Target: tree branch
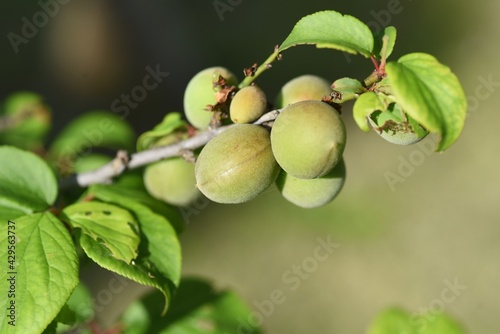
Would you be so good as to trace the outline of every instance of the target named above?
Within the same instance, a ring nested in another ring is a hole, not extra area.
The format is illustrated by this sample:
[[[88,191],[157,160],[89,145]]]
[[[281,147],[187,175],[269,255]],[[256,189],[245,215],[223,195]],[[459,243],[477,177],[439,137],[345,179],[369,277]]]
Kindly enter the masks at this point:
[[[182,155],[183,151],[190,151],[206,145],[212,139],[219,134],[236,125],[236,124],[229,125],[216,128],[211,128],[183,141],[171,145],[152,148],[151,149],[135,153],[129,156],[126,151],[118,151],[116,157],[111,161],[105,165],[95,170],[88,172],[73,175],[60,181],[60,189],[66,189],[77,186],[82,187],[86,187],[93,184],[111,183],[113,178],[122,174],[125,170],[138,168],[158,161],[163,159]],[[268,122],[274,121],[279,114],[281,110],[274,110],[265,114],[252,124],[261,125]]]

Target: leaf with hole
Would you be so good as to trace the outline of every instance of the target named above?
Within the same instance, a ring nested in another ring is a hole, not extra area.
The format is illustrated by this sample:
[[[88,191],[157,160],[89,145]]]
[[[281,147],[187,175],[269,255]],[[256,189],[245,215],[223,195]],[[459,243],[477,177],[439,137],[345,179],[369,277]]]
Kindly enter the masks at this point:
[[[165,312],[170,302],[170,299],[179,283],[181,271],[181,251],[179,241],[175,231],[166,218],[153,212],[147,207],[130,198],[124,194],[121,195],[107,190],[105,186],[89,188],[89,193],[101,200],[113,203],[121,206],[129,210],[135,215],[140,225],[141,238],[141,242],[139,246],[139,253],[132,266],[127,266],[117,265],[111,261],[104,264],[105,268],[114,271],[127,277],[139,283],[148,285],[159,289],[165,297],[165,301],[163,311]]]
[[[139,227],[135,219],[130,212],[114,205],[92,201],[90,202],[77,203],[64,208],[63,213],[68,222],[73,228],[82,230],[79,236],[80,240],[89,238],[100,244],[108,250],[108,255],[116,259],[129,263],[137,257],[137,250],[140,242],[139,233]]]

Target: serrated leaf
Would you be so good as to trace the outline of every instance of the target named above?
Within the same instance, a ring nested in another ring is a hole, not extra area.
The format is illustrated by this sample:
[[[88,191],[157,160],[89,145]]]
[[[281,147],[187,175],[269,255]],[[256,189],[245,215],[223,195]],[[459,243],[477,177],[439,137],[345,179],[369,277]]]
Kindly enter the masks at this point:
[[[81,230],[80,238],[89,238],[100,244],[108,250],[108,255],[116,259],[129,263],[136,258],[140,240],[139,235],[139,227],[134,217],[128,211],[114,205],[92,201],[89,202],[77,203],[64,208],[63,213],[72,227]]]
[[[367,117],[371,114],[376,111],[386,111],[390,101],[388,97],[382,94],[377,94],[373,92],[368,92],[361,95],[356,101],[353,107],[353,116],[356,123],[361,130],[365,132],[369,132],[370,128],[367,122]]]
[[[131,201],[144,205],[154,212],[163,216],[167,219],[178,233],[183,231],[185,225],[181,214],[178,208],[156,199],[150,196],[145,190],[133,189],[116,184],[110,185],[105,185],[98,184],[90,186],[89,193],[93,194],[106,201],[112,202],[114,197],[118,201],[124,197]]]
[[[366,90],[360,81],[352,78],[342,78],[336,80],[330,87],[335,91],[341,93],[340,99],[333,100],[338,103],[342,103],[355,98],[360,94],[364,93]]]
[[[394,49],[395,44],[397,36],[397,31],[395,27],[391,26],[387,26],[378,34],[374,35],[374,45],[373,54],[379,59],[383,59],[383,53],[382,49],[384,44],[383,39],[387,37],[386,56],[386,60],[391,55]]]
[[[78,272],[78,259],[73,242],[65,226],[55,217],[49,213],[38,213],[21,217],[15,220],[15,225],[8,225],[7,221],[0,221],[0,249],[7,250],[8,246],[15,245],[15,261],[14,268],[4,268],[0,274],[0,290],[6,293],[0,300],[0,308],[5,311],[11,305],[11,301],[15,299],[16,317],[15,327],[8,324],[9,318],[0,322],[0,333],[16,334],[33,333],[41,333],[59,313],[79,281]],[[11,276],[15,276],[15,298],[8,297],[7,293],[11,288],[9,280]],[[7,264],[8,254],[2,255],[2,261]],[[11,236],[13,232],[15,233],[15,244]],[[14,230],[7,226],[16,226]]]
[[[387,76],[390,82],[393,93],[398,103],[402,106],[403,110],[429,131],[440,134],[441,139],[437,146],[436,151],[443,151],[451,146],[458,138],[463,128],[467,110],[467,101],[461,85],[457,77],[451,72],[450,68],[440,63],[433,56],[423,53],[413,53],[402,57],[396,62],[389,62],[386,67]]]
[[[42,96],[33,92],[25,91],[21,91],[9,95],[6,100],[0,113],[3,117],[7,117],[10,122],[10,126],[0,132],[0,143],[4,144],[13,145],[25,149],[36,149],[42,147],[45,138],[51,126],[51,117],[52,111],[44,102]]]
[[[141,235],[141,242],[139,248],[139,256],[134,260],[135,264],[126,268],[120,267],[123,272],[117,271],[116,272],[123,275],[140,283],[152,286],[157,288],[164,294],[165,300],[163,312],[166,311],[175,288],[179,284],[181,272],[181,253],[180,244],[175,231],[166,218],[155,213],[147,207],[130,198],[124,194],[120,195],[106,190],[104,186],[98,187],[91,187],[88,193],[101,200],[119,205],[133,212],[137,219],[140,225]],[[135,275],[139,272],[136,270],[140,270],[140,275]],[[144,272],[148,280],[145,281]],[[108,267],[108,270],[116,271]]]
[[[133,130],[128,123],[112,113],[103,111],[89,111],[78,117],[65,127],[53,143],[50,149],[51,154],[57,157],[65,156],[69,160],[74,161],[84,151],[86,155],[91,147],[101,147],[113,149],[121,149],[132,150],[134,146],[135,135]]]
[[[328,48],[335,49],[353,54],[360,54],[368,58],[371,56],[374,44],[373,35],[368,26],[354,17],[349,15],[343,15],[335,11],[322,11],[304,17],[298,21],[290,34],[280,46],[279,51],[283,51],[291,47],[302,44],[313,44],[320,48]]]
[[[11,146],[0,146],[0,220],[4,222],[9,219],[13,219],[23,215],[45,210],[53,204],[57,196],[58,187],[56,178],[49,166],[40,158],[34,154]]]
[[[164,118],[161,123],[154,127],[153,130],[145,132],[138,138],[137,143],[137,150],[139,151],[147,149],[154,145],[157,140],[170,134],[177,129],[188,124],[181,118],[181,114],[177,112],[172,112],[167,114]]]
[[[123,334],[145,334],[149,333],[172,334],[179,333],[202,334],[210,334],[241,333],[256,334],[261,332],[259,328],[249,322],[251,312],[241,298],[231,291],[216,291],[208,282],[192,278],[182,280],[174,301],[166,316],[162,318],[158,317],[158,312],[161,308],[161,296],[157,293],[152,293],[146,296],[141,300],[131,305],[124,313],[122,320],[126,328]]]

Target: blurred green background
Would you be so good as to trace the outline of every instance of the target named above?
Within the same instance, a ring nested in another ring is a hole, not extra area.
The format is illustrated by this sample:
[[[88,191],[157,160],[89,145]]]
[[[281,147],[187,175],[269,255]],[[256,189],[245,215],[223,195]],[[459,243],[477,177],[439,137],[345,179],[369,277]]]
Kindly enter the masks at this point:
[[[387,24],[397,26],[399,39],[392,60],[408,52],[422,51],[430,53],[452,68],[462,82],[469,101],[469,114],[463,134],[456,144],[443,154],[427,154],[425,148],[433,143],[432,137],[419,146],[399,147],[387,143],[374,133],[364,134],[355,126],[351,116],[351,104],[345,105],[343,114],[348,130],[348,142],[345,154],[348,176],[343,192],[331,205],[315,210],[299,209],[288,203],[273,189],[250,203],[227,206],[202,203],[188,214],[188,226],[182,238],[185,274],[211,278],[218,287],[236,289],[255,311],[277,289],[283,291],[286,300],[264,316],[263,327],[267,333],[362,333],[376,314],[386,307],[398,305],[417,313],[429,307],[446,312],[458,319],[470,333],[499,334],[500,288],[500,177],[499,171],[500,133],[495,127],[500,123],[499,105],[500,73],[498,62],[500,23],[497,18],[500,8],[498,1],[401,0],[398,13],[380,16],[395,0],[362,2],[233,0],[231,9],[219,16],[212,1],[130,1],[73,0],[59,7],[59,12],[26,43],[19,44],[17,54],[7,36],[12,32],[20,35],[24,17],[30,18],[42,8],[36,1],[2,3],[0,11],[3,40],[0,46],[0,99],[17,90],[33,90],[44,95],[53,108],[56,130],[78,115],[90,109],[110,109],[113,101],[143,82],[146,66],[159,67],[170,75],[136,107],[131,109],[127,119],[139,133],[153,127],[169,111],[181,111],[183,90],[190,78],[206,66],[223,65],[238,73],[245,67],[265,59],[286,36],[299,18],[321,9],[332,9],[358,17],[374,29]],[[285,82],[300,74],[311,73],[333,80],[345,76],[364,78],[373,69],[369,60],[333,51],[302,47],[285,51],[284,58],[257,81],[272,100]],[[292,289],[283,276],[288,277],[294,265],[310,264],[319,239],[329,238],[340,246]],[[109,323],[139,291],[132,283],[99,317]],[[102,283],[95,278],[105,272],[82,273],[97,292]],[[451,298],[443,297],[443,291],[455,281],[461,286]],[[387,173],[404,173],[403,182],[389,184]]]

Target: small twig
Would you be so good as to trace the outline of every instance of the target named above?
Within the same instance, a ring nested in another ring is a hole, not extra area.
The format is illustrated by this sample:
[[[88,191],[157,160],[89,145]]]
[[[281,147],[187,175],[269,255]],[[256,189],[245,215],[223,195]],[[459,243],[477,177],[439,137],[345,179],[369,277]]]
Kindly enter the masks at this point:
[[[239,84],[238,88],[240,88],[240,89],[249,85],[258,77],[265,71],[271,68],[272,64],[275,60],[280,59],[280,55],[278,46],[275,46],[274,52],[257,68],[254,70],[252,75],[248,76],[246,76],[244,80]]]
[[[187,151],[196,149],[203,146],[216,136],[221,133],[236,125],[232,124],[226,126],[211,128],[183,141],[166,146],[158,147],[136,153],[129,156],[125,151],[118,151],[116,156],[112,161],[101,167],[95,170],[70,176],[60,182],[60,187],[64,189],[76,186],[82,187],[86,187],[93,184],[103,184],[111,183],[113,178],[122,174],[125,170],[138,168],[158,161],[163,159],[182,155]],[[274,110],[265,114],[252,124],[258,125],[275,120],[281,110]]]

